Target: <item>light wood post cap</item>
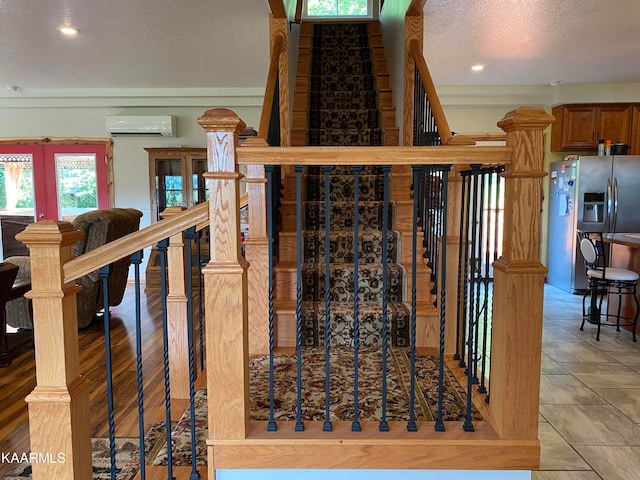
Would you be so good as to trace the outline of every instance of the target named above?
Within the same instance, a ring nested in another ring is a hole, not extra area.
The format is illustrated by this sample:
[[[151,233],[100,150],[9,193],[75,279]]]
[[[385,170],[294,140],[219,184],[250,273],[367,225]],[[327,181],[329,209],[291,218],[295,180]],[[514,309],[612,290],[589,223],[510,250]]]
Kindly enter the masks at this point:
[[[47,245],[52,246],[65,246],[74,245],[78,240],[84,236],[84,233],[78,230],[69,222],[54,220],[44,220],[42,221],[33,223],[28,225],[23,231],[16,235],[16,239],[28,246],[36,245],[43,246]]]
[[[224,108],[217,108],[206,111],[197,121],[206,131],[212,131],[221,130],[225,131],[232,130],[239,132],[243,130],[246,126],[245,122],[240,119],[232,110]]]
[[[526,107],[520,107],[507,113],[504,118],[497,123],[497,126],[506,132],[518,130],[542,130],[555,121],[555,117],[547,113],[544,109],[537,107]]]
[[[168,218],[176,216],[183,212],[183,211],[187,209],[186,207],[180,206],[169,206],[164,210],[160,213],[160,217],[164,219],[164,218]]]

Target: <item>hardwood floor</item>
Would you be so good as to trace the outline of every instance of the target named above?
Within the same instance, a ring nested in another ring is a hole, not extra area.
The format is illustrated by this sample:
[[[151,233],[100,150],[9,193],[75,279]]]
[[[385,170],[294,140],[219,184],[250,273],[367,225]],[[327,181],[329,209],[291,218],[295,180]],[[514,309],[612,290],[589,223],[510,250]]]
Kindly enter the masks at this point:
[[[136,361],[136,338],[134,288],[130,283],[120,306],[111,307],[111,333],[116,437],[138,437],[138,419]],[[15,355],[9,367],[0,369],[0,453],[21,454],[29,451],[28,410],[24,399],[35,386],[35,363],[33,346],[29,345]],[[161,306],[159,293],[141,293],[141,322],[142,340],[145,428],[158,418],[158,411],[164,412],[164,385]],[[81,370],[91,384],[90,400],[92,437],[108,437],[108,425],[105,360],[105,338],[103,322],[94,320],[88,327],[79,331]],[[0,478],[11,468],[12,464],[0,463]],[[183,409],[175,408],[180,414]]]

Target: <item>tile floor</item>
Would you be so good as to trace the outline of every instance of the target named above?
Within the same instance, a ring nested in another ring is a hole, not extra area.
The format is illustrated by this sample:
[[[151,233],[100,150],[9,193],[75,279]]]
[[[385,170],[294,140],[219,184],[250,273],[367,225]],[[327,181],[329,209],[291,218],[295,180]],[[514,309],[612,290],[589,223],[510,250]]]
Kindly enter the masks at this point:
[[[532,473],[532,480],[640,480],[640,342],[634,343],[628,330],[616,332],[615,327],[602,327],[599,343],[595,341],[596,326],[586,323],[584,331],[579,330],[581,319],[581,296],[569,294],[546,284],[545,291],[540,401],[540,416],[539,435],[541,442],[541,460],[540,471]]]

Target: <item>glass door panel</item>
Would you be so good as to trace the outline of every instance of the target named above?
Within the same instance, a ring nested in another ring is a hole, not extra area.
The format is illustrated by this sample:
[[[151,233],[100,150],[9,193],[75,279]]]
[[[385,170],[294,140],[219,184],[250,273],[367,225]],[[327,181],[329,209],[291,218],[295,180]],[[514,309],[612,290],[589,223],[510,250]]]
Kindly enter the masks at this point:
[[[33,155],[30,153],[18,154],[8,154],[0,153],[0,210],[5,214],[9,214],[13,213],[21,215],[28,215],[35,216],[35,197],[33,183]]]
[[[58,153],[53,156],[55,157],[58,212],[58,218],[69,221],[79,214],[98,208],[96,162],[96,154],[62,154]]]
[[[21,232],[29,224],[34,222],[35,216],[35,197],[33,175],[34,171],[33,167],[34,155],[28,151],[20,153],[0,153],[0,229],[1,255],[2,259],[17,255],[29,255],[28,249],[19,241],[15,239],[15,235]]]
[[[185,206],[184,201],[182,175],[182,163],[180,159],[156,159],[156,170],[156,215],[160,219],[160,213],[170,206]]]
[[[209,199],[209,194],[206,183],[206,179],[202,175],[207,172],[207,159],[192,159],[192,201],[193,202],[191,206],[201,203]]]

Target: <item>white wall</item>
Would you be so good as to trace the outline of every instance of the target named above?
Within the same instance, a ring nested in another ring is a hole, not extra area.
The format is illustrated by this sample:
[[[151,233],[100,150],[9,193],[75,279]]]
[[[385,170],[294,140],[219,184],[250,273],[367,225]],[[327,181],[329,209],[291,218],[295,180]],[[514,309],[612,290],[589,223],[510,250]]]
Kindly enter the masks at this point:
[[[231,108],[249,126],[258,127],[263,91],[244,92],[241,96],[233,94],[211,98],[204,97],[192,98],[127,98],[127,106],[120,106],[122,98],[42,99],[22,99],[13,103],[0,100],[0,135],[5,138],[54,137],[108,138],[105,125],[105,115],[175,115],[177,119],[177,137],[114,137],[114,168],[115,206],[139,208],[144,214],[141,227],[149,224],[150,193],[149,188],[148,157],[144,147],[182,146],[187,147],[206,147],[205,131],[195,121],[208,109],[219,107]],[[156,102],[157,106],[145,105]]]

